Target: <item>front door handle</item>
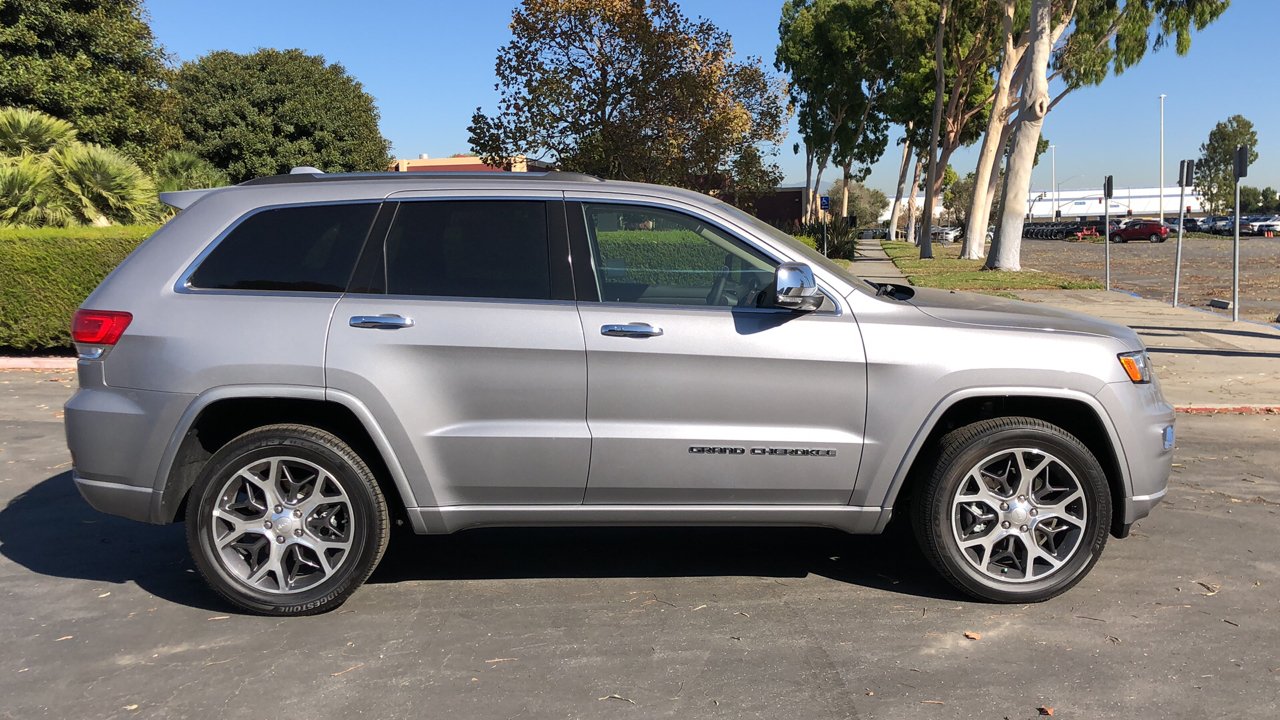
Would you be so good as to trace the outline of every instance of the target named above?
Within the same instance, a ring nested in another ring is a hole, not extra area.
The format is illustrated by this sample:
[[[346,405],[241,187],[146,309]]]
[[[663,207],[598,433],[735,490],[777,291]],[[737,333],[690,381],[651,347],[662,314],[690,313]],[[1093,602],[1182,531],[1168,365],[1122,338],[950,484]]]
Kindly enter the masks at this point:
[[[601,334],[606,336],[617,337],[633,337],[638,338],[662,336],[664,331],[659,327],[655,327],[643,322],[635,322],[637,323],[619,324],[606,324],[601,327]]]
[[[401,329],[415,326],[413,319],[394,314],[384,314],[368,316],[361,315],[351,317],[349,323],[351,327],[360,328],[385,329]]]

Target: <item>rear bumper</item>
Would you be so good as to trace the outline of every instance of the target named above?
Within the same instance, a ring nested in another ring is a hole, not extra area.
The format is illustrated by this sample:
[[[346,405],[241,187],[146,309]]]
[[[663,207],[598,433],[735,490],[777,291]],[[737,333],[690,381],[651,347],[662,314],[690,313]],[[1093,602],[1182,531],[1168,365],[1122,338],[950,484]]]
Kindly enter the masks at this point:
[[[64,419],[67,443],[72,457],[75,482],[82,495],[94,508],[107,513],[150,522],[160,522],[153,514],[152,503],[158,480],[158,469],[175,427],[194,396],[183,394],[121,389],[99,385],[86,387],[82,386],[66,404]]]
[[[149,488],[143,488],[112,482],[89,480],[73,472],[73,479],[78,490],[91,507],[98,511],[139,521],[151,522],[151,508],[154,492]]]

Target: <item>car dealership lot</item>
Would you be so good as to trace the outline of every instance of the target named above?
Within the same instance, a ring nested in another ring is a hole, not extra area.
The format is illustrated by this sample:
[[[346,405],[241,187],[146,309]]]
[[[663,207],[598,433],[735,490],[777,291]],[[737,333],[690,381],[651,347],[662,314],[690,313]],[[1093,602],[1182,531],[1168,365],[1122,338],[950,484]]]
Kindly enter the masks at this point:
[[[192,571],[181,526],[145,526],[95,513],[75,494],[62,436],[60,408],[75,381],[68,372],[0,372],[0,641],[0,717],[421,717],[704,717],[1023,718],[1051,706],[1056,717],[1272,717],[1280,704],[1280,476],[1280,416],[1180,416],[1178,455],[1169,499],[1125,541],[1112,540],[1095,572],[1063,597],[1032,607],[984,605],[958,597],[898,536],[856,538],[822,530],[651,529],[474,531],[451,537],[397,537],[372,582],[335,613],[312,618],[268,619],[238,614],[218,600]]]

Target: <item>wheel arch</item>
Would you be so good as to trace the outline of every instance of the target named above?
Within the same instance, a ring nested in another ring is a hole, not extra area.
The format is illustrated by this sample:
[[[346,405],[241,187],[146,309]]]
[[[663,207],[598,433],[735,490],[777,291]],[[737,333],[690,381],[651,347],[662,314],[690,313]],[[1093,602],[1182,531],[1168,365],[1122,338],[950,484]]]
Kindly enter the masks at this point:
[[[903,515],[917,483],[925,482],[932,471],[941,437],[956,428],[993,417],[1021,416],[1035,418],[1056,425],[1077,438],[1094,454],[1106,475],[1112,498],[1112,534],[1122,538],[1124,531],[1124,510],[1126,499],[1131,495],[1129,473],[1120,438],[1107,413],[1097,399],[1085,393],[1063,389],[1027,388],[960,390],[941,401],[920,428],[896,471],[883,505],[894,509],[893,516]]]
[[[154,522],[170,523],[180,516],[190,490],[206,460],[219,448],[235,437],[256,427],[280,423],[305,424],[332,432],[350,445],[370,466],[389,501],[398,497],[400,503],[389,502],[394,516],[403,517],[407,508],[417,506],[417,500],[386,436],[366,407],[355,398],[347,394],[310,386],[251,386],[220,386],[201,394],[191,403],[170,440],[157,471],[151,515]],[[415,513],[408,513],[408,520],[415,521]]]

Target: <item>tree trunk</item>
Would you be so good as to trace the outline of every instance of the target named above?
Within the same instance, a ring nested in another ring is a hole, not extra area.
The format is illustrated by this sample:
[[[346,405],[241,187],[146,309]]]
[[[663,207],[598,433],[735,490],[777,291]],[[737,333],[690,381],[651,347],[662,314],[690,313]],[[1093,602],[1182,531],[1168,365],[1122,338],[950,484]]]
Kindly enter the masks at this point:
[[[811,208],[813,200],[811,190],[811,186],[814,152],[807,141],[805,145],[806,158],[805,173],[805,184],[802,203],[801,214],[801,223],[807,221]]]
[[[903,147],[904,146],[896,192],[892,204],[889,223],[886,238],[890,240],[896,240],[896,229],[899,216],[901,198],[905,191],[908,172],[910,168],[911,152],[911,143],[904,137]],[[906,127],[908,133],[913,129],[910,121]]]
[[[842,184],[841,217],[847,221],[848,217],[848,209],[850,192],[849,187],[851,176],[851,172],[852,160],[846,160],[842,168]]]
[[[920,245],[920,258],[925,259],[932,258],[931,230],[935,200],[935,189],[944,170],[938,167],[938,143],[941,127],[945,85],[944,50],[944,30],[946,26],[950,0],[943,0],[935,34],[935,94],[928,152],[927,180],[925,190],[923,217],[924,228]]]
[[[1018,123],[1014,131],[1013,148],[1009,158],[1005,189],[1003,194],[999,252],[994,254],[995,262],[987,265],[997,270],[1020,271],[1020,251],[1025,212],[1036,151],[1045,115],[1049,107],[1047,71],[1052,42],[1051,11],[1052,0],[1033,0],[1031,8],[1029,70],[1020,95],[1021,104]]]
[[[973,198],[970,206],[962,256],[967,259],[980,259],[984,257],[986,232],[989,226],[990,208],[996,184],[998,161],[1001,157],[1011,81],[1021,55],[1017,50],[1013,38],[1013,23],[1016,1],[1012,0],[1003,0],[1004,53],[1000,68],[989,121],[983,140],[975,173]]]
[[[906,241],[909,243],[915,243],[917,238],[916,227],[916,196],[919,185],[920,177],[924,164],[924,160],[917,154],[913,177],[909,191],[907,229]]]
[[[827,157],[820,157],[817,163],[817,171],[814,180],[813,192],[815,201],[812,207],[812,218],[810,222],[815,223],[819,222],[821,187],[822,176],[828,161]]]

